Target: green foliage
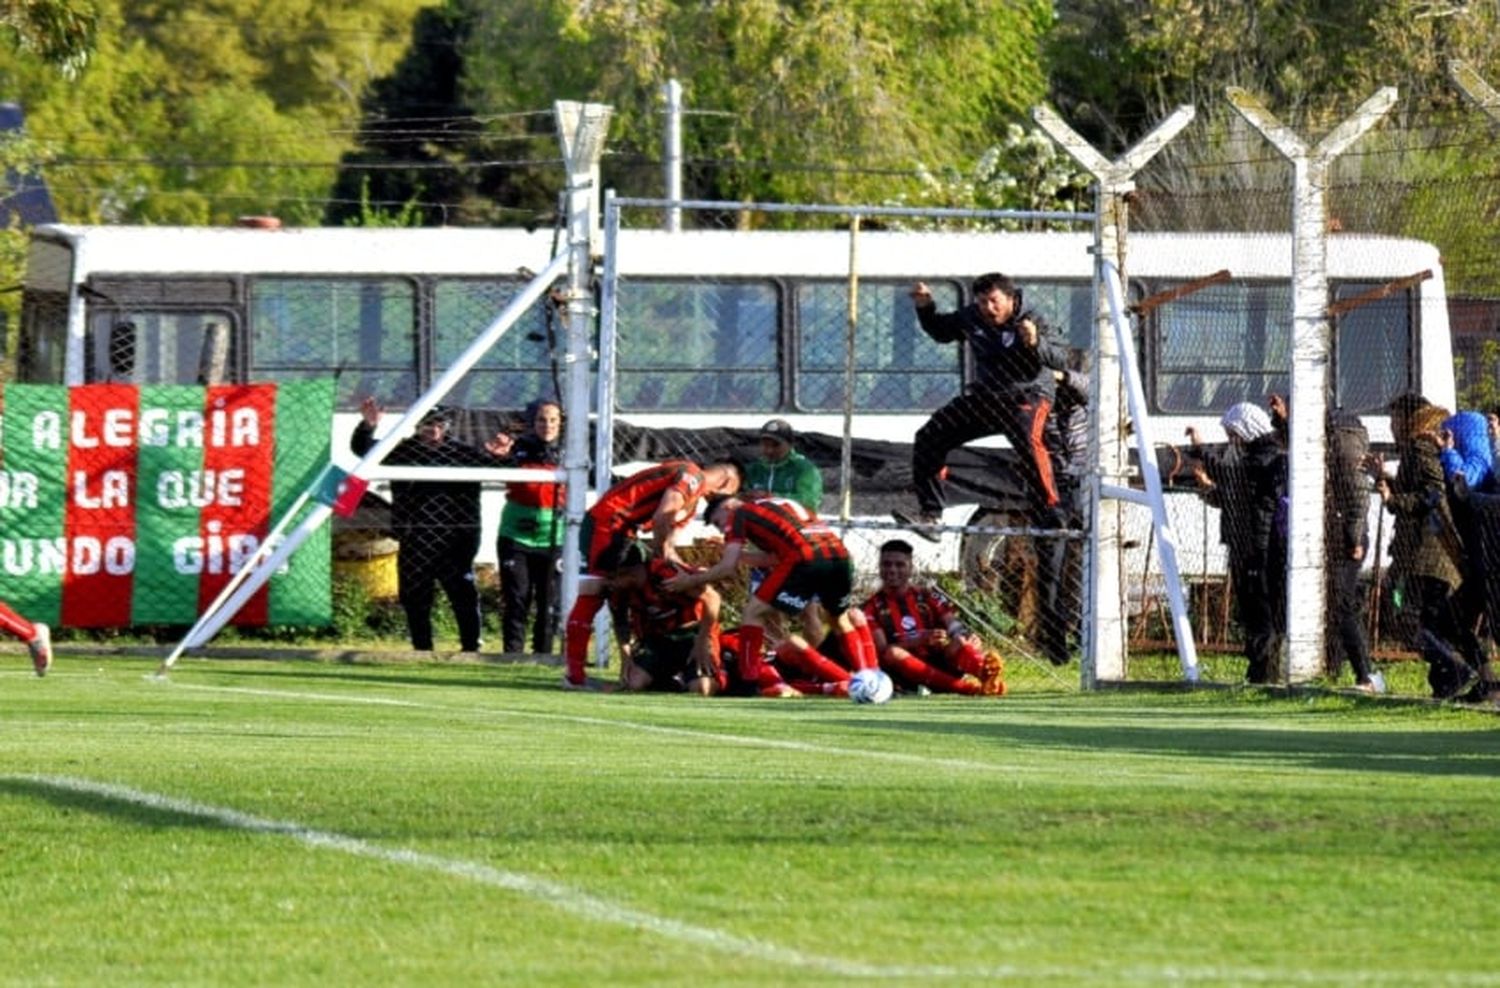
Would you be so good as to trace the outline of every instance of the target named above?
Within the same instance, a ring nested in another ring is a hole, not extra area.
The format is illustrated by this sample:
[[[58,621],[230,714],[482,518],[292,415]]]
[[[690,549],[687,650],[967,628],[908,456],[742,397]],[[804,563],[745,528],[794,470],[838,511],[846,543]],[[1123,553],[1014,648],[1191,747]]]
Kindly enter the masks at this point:
[[[84,67],[94,47],[98,18],[97,10],[91,0],[3,0],[0,4],[0,35],[7,36],[13,48],[26,53],[72,77]]]
[[[1222,103],[1225,86],[1238,85],[1257,94],[1281,116],[1314,133],[1342,117],[1382,85],[1397,85],[1405,98],[1408,121],[1433,108],[1456,105],[1459,96],[1445,78],[1447,60],[1459,56],[1486,70],[1500,67],[1492,42],[1500,15],[1493,4],[1441,4],[1420,0],[1059,0],[1057,24],[1046,40],[1052,101],[1096,146],[1117,153],[1142,136],[1180,103],[1205,108]]]
[[[364,176],[361,182],[357,213],[347,218],[343,225],[370,228],[406,228],[422,226],[421,204],[413,197],[393,210],[371,200],[370,177]]]
[[[658,191],[656,159],[663,129],[661,89],[670,78],[681,80],[688,114],[684,128],[684,154],[707,164],[684,180],[688,195],[734,200],[865,202],[889,198],[908,182],[914,160],[945,168],[972,156],[1045,91],[1037,46],[1050,18],[1048,3],[999,0],[894,5],[884,0],[819,0],[799,4],[762,0],[705,5],[613,0],[589,4],[514,1],[469,5],[474,27],[465,48],[464,91],[479,114],[507,114],[547,107],[558,97],[608,102],[615,110],[606,169],[615,187]]]
[[[1074,164],[1043,131],[1008,125],[1003,143],[988,148],[967,172],[951,166],[934,171],[924,166],[918,169],[918,191],[894,200],[896,205],[929,208],[1007,209],[1031,211],[1074,211],[1092,208],[1089,192],[1094,180]],[[891,221],[892,227],[918,229],[1046,229],[1047,223],[1010,220],[907,220]]]
[[[1456,375],[1459,380],[1469,380],[1472,384],[1458,395],[1458,407],[1462,409],[1477,409],[1488,410],[1500,407],[1500,341],[1486,340],[1480,344],[1477,359],[1478,366],[1470,373],[1464,373],[1469,369],[1464,366],[1465,358],[1456,357]]]
[[[0,91],[26,107],[29,131],[51,160],[46,176],[64,219],[74,222],[225,223],[244,213],[275,213],[294,225],[318,221],[339,156],[351,146],[360,95],[402,52],[413,15],[435,0],[279,0],[259,4],[244,0],[98,0],[99,20],[94,59],[75,80],[62,79],[41,60],[24,56],[0,65]]]

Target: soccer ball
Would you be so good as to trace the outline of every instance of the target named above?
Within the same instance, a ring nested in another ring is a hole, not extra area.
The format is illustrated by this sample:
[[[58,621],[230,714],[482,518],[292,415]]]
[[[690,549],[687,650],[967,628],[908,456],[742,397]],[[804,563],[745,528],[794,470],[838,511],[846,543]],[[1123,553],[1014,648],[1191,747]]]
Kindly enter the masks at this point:
[[[890,700],[894,691],[894,685],[889,675],[878,669],[864,669],[854,673],[849,682],[848,695],[853,702],[864,704],[882,704]]]

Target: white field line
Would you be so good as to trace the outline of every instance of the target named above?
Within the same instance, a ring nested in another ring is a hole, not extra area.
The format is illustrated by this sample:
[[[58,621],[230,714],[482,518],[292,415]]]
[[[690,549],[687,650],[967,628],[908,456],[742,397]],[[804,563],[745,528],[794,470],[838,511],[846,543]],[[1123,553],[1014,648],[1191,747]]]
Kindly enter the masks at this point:
[[[851,758],[924,768],[1005,776],[1013,786],[1024,785],[1023,775],[1051,779],[1056,775],[1055,767],[1044,763],[1024,764],[1013,760],[991,762],[884,751],[868,748],[847,748],[789,739],[727,733],[649,723],[632,720],[534,711],[512,708],[435,703],[391,698],[301,691],[182,683],[176,680],[164,680],[164,684],[175,689],[269,697],[325,703],[384,706],[458,714],[481,718],[500,716],[553,721],[627,731],[633,735],[642,733],[707,741],[749,748],[774,749],[841,759]],[[1100,782],[1129,779],[1145,785],[1170,787],[1196,783],[1199,774],[1189,764],[1175,772],[1155,764],[1140,769],[1117,765],[1093,770],[1089,777]],[[1284,766],[1243,766],[1242,774],[1274,776],[1285,772]]]
[[[632,733],[651,733],[760,748],[768,748],[842,758],[857,757],[936,768],[948,768],[966,772],[1039,773],[1043,769],[976,761],[837,747],[785,739],[733,734],[660,725],[619,719],[519,710],[508,708],[490,708],[428,703],[384,698],[236,687],[180,684],[173,682],[173,688],[220,693],[230,693],[324,702],[393,706],[483,717],[497,715],[555,721],[622,730]]]
[[[812,954],[705,926],[688,923],[617,904],[559,883],[462,859],[447,858],[404,848],[388,848],[345,835],[313,829],[294,822],[269,819],[230,809],[89,779],[48,775],[0,775],[0,781],[14,781],[211,821],[230,829],[286,837],[308,846],[432,872],[523,895],[583,919],[640,930],[671,940],[780,966],[814,970],[840,976],[873,979],[981,979],[985,981],[1018,980],[1030,983],[1040,979],[1073,982],[1101,979],[1114,983],[1160,984],[1205,981],[1268,984],[1405,984],[1410,973],[1339,970],[1305,971],[1200,966],[1014,965],[963,967],[936,965],[878,965]],[[1427,972],[1425,984],[1489,986],[1500,984],[1500,974]]]

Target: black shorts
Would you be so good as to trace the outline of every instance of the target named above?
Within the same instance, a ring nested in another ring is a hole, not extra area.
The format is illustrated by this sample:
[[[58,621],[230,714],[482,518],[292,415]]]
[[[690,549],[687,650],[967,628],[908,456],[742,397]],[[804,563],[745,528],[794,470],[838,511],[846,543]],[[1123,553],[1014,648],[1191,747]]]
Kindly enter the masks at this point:
[[[789,567],[775,567],[753,594],[757,599],[788,615],[799,615],[812,600],[816,599],[832,614],[836,616],[853,606],[853,570],[851,560],[841,559],[797,563]]]
[[[608,575],[618,570],[625,550],[634,539],[634,533],[624,529],[598,527],[591,516],[586,515],[580,527],[580,546],[583,556],[583,566],[585,574]]]
[[[653,678],[648,690],[655,691],[679,692],[685,689],[686,683],[697,677],[696,667],[691,656],[697,633],[682,636],[656,637],[642,643],[634,658],[635,664]]]

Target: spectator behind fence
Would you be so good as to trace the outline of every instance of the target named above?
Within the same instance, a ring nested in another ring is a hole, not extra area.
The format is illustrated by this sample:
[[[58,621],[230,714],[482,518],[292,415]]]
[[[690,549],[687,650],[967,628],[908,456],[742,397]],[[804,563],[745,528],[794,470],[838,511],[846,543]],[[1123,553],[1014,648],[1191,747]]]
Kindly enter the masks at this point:
[[[398,595],[406,617],[413,649],[430,652],[434,647],[431,611],[437,585],[443,586],[458,625],[461,651],[479,651],[481,620],[473,563],[480,544],[481,528],[479,484],[469,481],[425,480],[391,482],[391,531],[399,543],[397,558]],[[422,417],[413,436],[402,439],[385,455],[384,465],[433,467],[496,466],[511,451],[511,436],[499,433],[482,450],[450,437],[451,415],[446,409],[434,408]],[[352,452],[361,457],[376,445],[374,434],[383,411],[375,399],[367,396],[361,403],[362,418],[349,441]]]
[[[1453,596],[1461,581],[1462,547],[1452,520],[1440,456],[1439,431],[1449,412],[1403,395],[1390,405],[1391,430],[1400,454],[1395,476],[1385,474],[1377,461],[1370,468],[1383,505],[1394,517],[1390,575],[1393,599],[1399,609],[1414,608],[1417,614],[1417,629],[1414,645],[1428,665],[1428,681],[1435,698],[1447,699],[1463,693],[1477,680],[1478,642],[1471,630],[1465,631],[1458,619]]]
[[[1280,645],[1278,604],[1284,597],[1284,574],[1274,561],[1279,557],[1274,543],[1278,503],[1284,488],[1285,456],[1267,411],[1248,401],[1232,405],[1220,419],[1230,445],[1220,452],[1205,449],[1195,428],[1186,431],[1199,462],[1193,470],[1204,500],[1220,509],[1220,539],[1227,549],[1230,582],[1248,661],[1246,679],[1251,684],[1270,683],[1276,670]]]
[[[1373,667],[1366,628],[1366,596],[1361,591],[1359,578],[1369,553],[1368,520],[1370,489],[1364,466],[1370,456],[1368,432],[1359,416],[1340,407],[1331,407],[1327,413],[1328,474],[1325,495],[1325,551],[1327,558],[1327,673],[1337,681],[1346,660],[1355,676],[1355,689],[1372,695],[1385,692],[1384,677]]]
[[[1022,291],[1004,274],[988,273],[972,282],[972,303],[952,313],[938,313],[928,284],[919,281],[910,292],[922,330],[937,343],[966,342],[976,369],[976,380],[970,387],[937,410],[915,436],[911,471],[919,510],[915,517],[899,511],[894,515],[903,525],[939,525],[945,501],[943,474],[948,453],[967,442],[999,433],[1007,438],[1018,457],[1034,521],[1046,527],[1062,527],[1067,521],[1060,509],[1061,500],[1043,437],[1054,396],[1054,370],[1066,369],[1067,351],[1052,341],[1046,323],[1038,314],[1024,308]],[[918,529],[918,534],[936,541],[936,535]]]
[[[745,466],[745,496],[770,495],[784,497],[797,502],[815,513],[821,510],[823,483],[821,472],[815,464],[794,448],[795,432],[790,423],[782,419],[772,419],[762,426],[758,436],[760,456]]]
[[[528,619],[532,622],[532,652],[540,654],[552,653],[556,629],[560,555],[562,536],[564,486],[549,481],[515,481],[508,484],[497,537],[497,552],[502,610],[502,640],[505,653],[518,653],[523,650]],[[510,466],[554,469],[562,462],[559,443],[562,426],[561,406],[553,399],[537,399],[525,409],[526,431],[516,439],[510,455]]]
[[[1355,689],[1371,695],[1385,692],[1384,677],[1373,667],[1365,625],[1365,597],[1360,591],[1359,577],[1369,551],[1368,532],[1369,485],[1365,466],[1369,456],[1368,432],[1359,416],[1335,406],[1327,409],[1325,439],[1328,449],[1328,470],[1324,494],[1326,617],[1325,665],[1328,676],[1336,682],[1347,659],[1355,676]],[[1285,396],[1271,393],[1266,401],[1278,440],[1284,449],[1290,442],[1290,408]],[[1284,552],[1276,565],[1284,574],[1286,560]],[[1280,532],[1283,546],[1286,532]]]
[[[1449,505],[1463,551],[1460,586],[1454,597],[1454,610],[1461,629],[1478,629],[1482,623],[1490,637],[1495,637],[1496,625],[1485,616],[1496,610],[1488,604],[1497,591],[1496,554],[1492,536],[1486,534],[1486,527],[1493,528],[1493,515],[1481,504],[1495,489],[1494,458],[1487,417],[1479,411],[1460,411],[1443,421],[1438,433],[1440,457],[1449,494]],[[1479,679],[1464,699],[1477,702],[1500,690],[1500,684],[1481,638],[1477,655]]]
[[[1052,371],[1056,382],[1055,402],[1046,435],[1046,446],[1052,459],[1060,502],[1059,509],[1067,528],[1081,528],[1088,467],[1089,422],[1088,414],[1089,384],[1087,351],[1077,347],[1068,349],[1068,369]],[[1078,629],[1082,599],[1082,542],[1052,536],[1040,536],[1032,539],[1037,562],[1037,584],[1040,596],[1036,644],[1053,665],[1063,665],[1070,661],[1069,635]]]

